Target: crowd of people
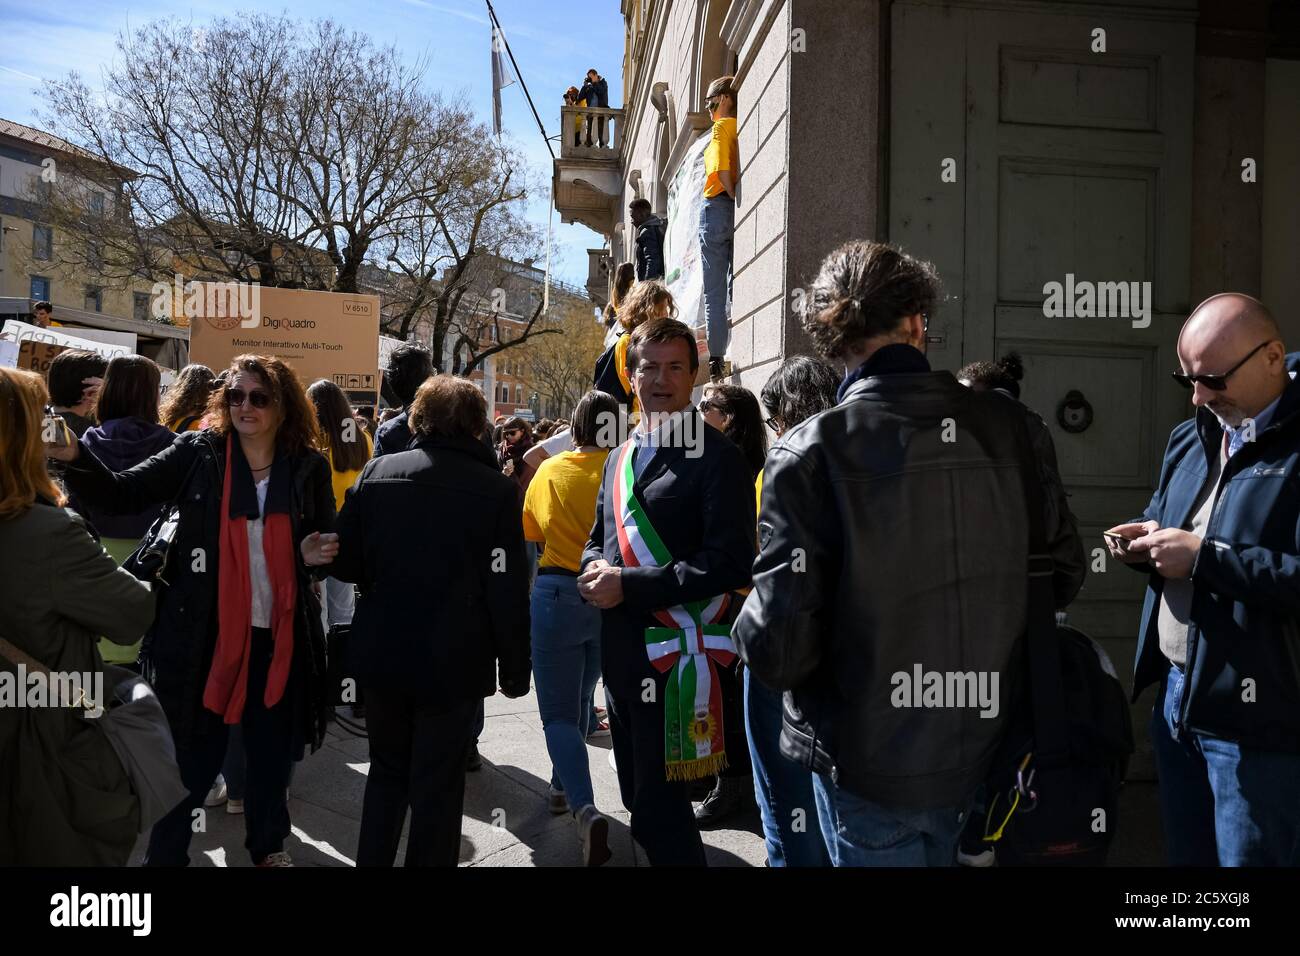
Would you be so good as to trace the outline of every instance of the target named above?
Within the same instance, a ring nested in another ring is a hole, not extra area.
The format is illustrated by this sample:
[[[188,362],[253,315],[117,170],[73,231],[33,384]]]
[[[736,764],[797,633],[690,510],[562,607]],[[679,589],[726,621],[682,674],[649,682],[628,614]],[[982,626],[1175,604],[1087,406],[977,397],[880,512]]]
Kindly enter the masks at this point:
[[[950,372],[930,368],[925,337],[939,289],[934,267],[885,244],[857,240],[829,253],[811,289],[802,325],[818,356],[788,356],[758,393],[702,373],[695,330],[679,321],[669,289],[627,262],[608,310],[610,334],[590,389],[563,420],[489,419],[483,393],[467,379],[435,373],[429,351],[410,343],[393,351],[384,375],[398,403],[376,422],[325,380],[307,386],[276,356],[241,355],[224,371],[187,367],[159,405],[159,370],[147,358],[61,353],[48,377],[0,368],[0,580],[8,640],[52,669],[98,670],[109,660],[142,669],[166,712],[186,797],[151,828],[145,865],[186,865],[195,810],[215,800],[239,801],[253,864],[286,867],[292,765],[320,746],[338,697],[328,635],[349,629],[346,676],[357,685],[371,753],[356,856],[359,865],[393,865],[409,814],[406,865],[457,864],[466,773],[479,768],[485,697],[535,695],[552,769],[546,807],[571,816],[586,865],[609,861],[610,818],[596,804],[586,739],[606,733],[632,835],[653,865],[705,865],[701,830],[757,803],[769,866],[986,864],[985,785],[1013,708],[899,701],[896,678],[917,670],[1001,675],[1003,689],[1024,684],[1031,528],[1043,529],[1055,608],[1067,607],[1088,571],[1048,427],[1019,397],[1025,366],[1015,353]],[[1170,860],[1190,864],[1300,863],[1300,679],[1294,666],[1299,384],[1272,315],[1253,298],[1225,293],[1200,304],[1179,335],[1179,379],[1198,411],[1171,436],[1157,490],[1144,514],[1107,531],[1109,556],[1148,576],[1133,690],[1161,685],[1151,725]],[[126,862],[140,808],[103,739],[66,709],[0,712],[0,855],[8,861],[70,865]],[[154,591],[119,565],[166,508],[179,518],[163,586]]]

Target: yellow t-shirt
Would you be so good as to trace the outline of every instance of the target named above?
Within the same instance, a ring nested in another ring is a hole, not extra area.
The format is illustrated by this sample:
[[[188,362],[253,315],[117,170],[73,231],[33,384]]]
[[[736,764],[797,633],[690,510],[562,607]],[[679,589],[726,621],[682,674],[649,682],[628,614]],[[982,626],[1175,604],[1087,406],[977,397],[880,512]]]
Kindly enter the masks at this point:
[[[760,509],[761,511],[761,499],[763,480],[763,471],[760,470],[755,481],[756,501],[756,515]]]
[[[338,471],[334,467],[332,454],[326,452],[326,457],[330,460],[332,476],[332,487],[336,501],[336,511],[342,511],[346,493],[355,483],[360,474],[362,469],[355,469],[347,471]],[[373,453],[373,446],[371,438],[364,428],[357,426],[367,445],[367,462]]]
[[[737,122],[735,117],[724,117],[714,121],[712,125],[711,140],[704,152],[706,175],[704,194],[706,199],[726,193],[717,174],[722,170],[731,171],[734,177],[737,172],[738,158]]]
[[[539,562],[539,567],[560,567],[577,572],[594,522],[596,502],[608,449],[592,452],[566,451],[543,461],[530,483],[526,493],[523,512],[524,535],[527,540],[546,544]]]
[[[639,410],[639,404],[632,387],[630,376],[630,371],[627,364],[627,356],[630,343],[630,333],[624,332],[615,343],[615,366],[620,382],[631,397],[630,408],[630,414],[636,414]]]

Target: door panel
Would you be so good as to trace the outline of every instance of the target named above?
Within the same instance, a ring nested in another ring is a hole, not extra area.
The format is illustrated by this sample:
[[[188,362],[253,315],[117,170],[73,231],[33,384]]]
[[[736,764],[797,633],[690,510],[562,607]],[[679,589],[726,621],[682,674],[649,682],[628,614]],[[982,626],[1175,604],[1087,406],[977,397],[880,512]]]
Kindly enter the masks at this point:
[[[889,239],[938,264],[947,296],[933,323],[948,335],[945,346],[931,353],[935,366],[950,368],[1017,350],[1025,360],[1022,397],[1049,424],[1087,553],[1102,547],[1100,530],[1139,514],[1149,502],[1169,430],[1191,412],[1186,396],[1166,374],[1177,367],[1176,335],[1188,312],[1194,27],[1188,16],[1146,16],[1135,5],[1082,16],[1070,3],[1045,2],[1011,12],[998,3],[973,1],[897,0],[892,9]],[[1145,579],[1109,561],[1104,572],[1092,573],[1069,612],[1070,621],[1103,643],[1129,681]],[[1135,328],[1134,317],[1045,317],[1044,284],[1074,281],[1150,283],[1150,325]],[[1057,408],[1070,391],[1080,391],[1092,408],[1092,424],[1079,433],[1058,423]],[[940,161],[946,156],[960,156],[958,184],[940,183]],[[1108,53],[1090,52],[1092,29],[1106,29]]]

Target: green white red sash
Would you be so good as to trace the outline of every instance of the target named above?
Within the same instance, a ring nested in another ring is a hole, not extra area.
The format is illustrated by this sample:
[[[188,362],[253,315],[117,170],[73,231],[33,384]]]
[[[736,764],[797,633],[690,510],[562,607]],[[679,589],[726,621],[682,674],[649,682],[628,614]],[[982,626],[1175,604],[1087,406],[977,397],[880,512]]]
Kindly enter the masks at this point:
[[[655,610],[652,615],[662,625],[648,627],[645,632],[646,650],[652,666],[668,676],[665,698],[665,772],[669,780],[689,780],[716,774],[727,766],[724,744],[722,704],[715,664],[730,665],[736,657],[729,626],[718,623],[726,614],[730,598],[726,595]],[[631,438],[619,448],[613,493],[620,550],[625,567],[666,566],[674,560],[650,521],[644,507],[635,494],[633,463],[634,442]]]

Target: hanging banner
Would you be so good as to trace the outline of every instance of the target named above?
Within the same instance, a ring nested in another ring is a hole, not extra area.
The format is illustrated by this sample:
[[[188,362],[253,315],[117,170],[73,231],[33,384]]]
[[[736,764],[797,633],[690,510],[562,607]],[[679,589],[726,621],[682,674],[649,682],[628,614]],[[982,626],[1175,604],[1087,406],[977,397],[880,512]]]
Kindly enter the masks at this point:
[[[695,329],[702,344],[706,325],[703,292],[703,274],[699,236],[699,222],[702,209],[705,178],[704,152],[711,138],[707,131],[689,147],[668,188],[667,221],[664,250],[665,262],[665,282],[673,296],[680,320]]]

